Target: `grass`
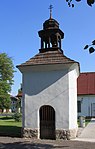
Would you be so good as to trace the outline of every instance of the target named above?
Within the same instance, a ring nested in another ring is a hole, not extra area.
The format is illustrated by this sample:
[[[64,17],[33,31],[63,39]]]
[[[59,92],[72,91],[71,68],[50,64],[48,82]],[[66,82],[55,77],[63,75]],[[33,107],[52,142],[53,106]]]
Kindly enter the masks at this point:
[[[90,119],[86,119],[85,121],[85,125],[86,125],[92,120]]]
[[[85,126],[89,125],[88,124],[91,120],[91,118],[85,118]],[[80,123],[78,118],[78,125],[80,128]]]
[[[9,136],[20,137],[21,135],[21,131],[22,123],[20,122],[15,122],[15,120],[11,117],[13,116],[0,116],[0,137],[1,135],[4,136]]]

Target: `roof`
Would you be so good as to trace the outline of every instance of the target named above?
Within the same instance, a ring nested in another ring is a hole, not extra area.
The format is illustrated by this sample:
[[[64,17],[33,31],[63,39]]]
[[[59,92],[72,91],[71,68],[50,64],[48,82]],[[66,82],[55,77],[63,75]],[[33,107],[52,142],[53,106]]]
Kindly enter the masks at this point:
[[[55,19],[51,18],[50,18],[44,22],[43,25],[43,29],[47,29],[54,28],[52,29],[56,28],[59,28],[59,24]]]
[[[88,72],[84,73],[80,73],[80,74],[77,81],[77,87],[78,95],[95,95],[95,72]]]
[[[18,93],[16,97],[22,97],[22,92],[21,92],[19,93]]]
[[[21,67],[25,66],[38,65],[53,64],[62,64],[75,63],[79,63],[77,62],[73,60],[72,60],[64,55],[61,50],[55,49],[54,48],[51,50],[47,49],[47,52],[40,52],[32,58],[31,58],[27,61],[25,63],[21,63],[23,64],[16,66],[19,67],[20,66]]]

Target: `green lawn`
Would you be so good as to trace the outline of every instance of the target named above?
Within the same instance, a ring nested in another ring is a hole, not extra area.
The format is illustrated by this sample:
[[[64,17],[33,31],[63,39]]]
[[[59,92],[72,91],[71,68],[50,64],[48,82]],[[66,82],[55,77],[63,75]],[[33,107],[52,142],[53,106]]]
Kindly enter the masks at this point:
[[[91,120],[91,118],[85,118],[85,126],[89,125],[88,124]],[[80,126],[80,123],[78,118],[78,126]]]
[[[85,125],[86,125],[92,120],[90,119],[86,119],[85,121]]]
[[[20,122],[15,122],[15,120],[11,117],[13,116],[6,116],[8,117],[4,116],[0,116],[0,137],[1,135],[4,136],[11,136],[20,137],[21,135],[21,131],[22,123]]]

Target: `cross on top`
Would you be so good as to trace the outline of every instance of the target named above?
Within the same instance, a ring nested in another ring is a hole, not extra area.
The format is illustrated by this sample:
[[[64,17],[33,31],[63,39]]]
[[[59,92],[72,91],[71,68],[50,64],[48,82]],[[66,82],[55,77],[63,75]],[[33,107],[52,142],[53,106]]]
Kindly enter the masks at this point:
[[[53,6],[51,5],[49,6],[50,12],[50,18],[52,18],[52,10]]]

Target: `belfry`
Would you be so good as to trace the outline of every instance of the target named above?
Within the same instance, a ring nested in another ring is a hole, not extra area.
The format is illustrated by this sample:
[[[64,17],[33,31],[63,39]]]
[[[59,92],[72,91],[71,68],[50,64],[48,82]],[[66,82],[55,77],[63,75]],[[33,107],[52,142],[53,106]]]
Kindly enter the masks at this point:
[[[61,39],[65,38],[64,37],[64,33],[59,29],[59,23],[55,20],[52,18],[51,11],[50,12],[50,18],[43,23],[43,30],[42,30],[38,32],[39,34],[40,39],[41,37],[41,47],[40,52],[44,52],[47,51],[51,50],[49,51],[53,50],[53,51],[58,49],[58,47],[61,51]]]
[[[28,137],[42,139],[68,139],[75,138],[77,134],[77,127],[78,129],[77,122],[77,78],[79,75],[79,63],[65,56],[63,52],[61,44],[62,44],[61,41],[64,37],[64,33],[60,30],[59,25],[59,24],[56,20],[52,18],[52,6],[50,6],[50,18],[43,23],[43,29],[38,32],[39,36],[41,40],[41,45],[38,54],[31,58],[29,60],[22,64],[17,66],[17,68],[21,71],[22,75],[22,88],[23,92],[22,107],[23,122],[22,129],[22,133],[23,137]]]

